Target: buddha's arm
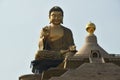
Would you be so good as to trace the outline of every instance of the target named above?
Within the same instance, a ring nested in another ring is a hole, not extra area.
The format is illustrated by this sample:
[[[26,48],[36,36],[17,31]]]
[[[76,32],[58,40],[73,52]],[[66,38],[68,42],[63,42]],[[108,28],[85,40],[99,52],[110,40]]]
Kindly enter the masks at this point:
[[[74,42],[73,35],[71,30],[69,30],[67,37],[67,39],[68,43],[70,49],[72,47],[70,46],[75,46]]]
[[[44,50],[45,47],[47,47],[46,44],[46,42],[48,38],[49,34],[49,30],[48,26],[46,26],[41,30],[40,35],[40,37],[38,47],[39,45],[39,50]]]
[[[44,48],[44,39],[42,38],[40,38],[38,46],[39,48],[39,50],[43,50]]]

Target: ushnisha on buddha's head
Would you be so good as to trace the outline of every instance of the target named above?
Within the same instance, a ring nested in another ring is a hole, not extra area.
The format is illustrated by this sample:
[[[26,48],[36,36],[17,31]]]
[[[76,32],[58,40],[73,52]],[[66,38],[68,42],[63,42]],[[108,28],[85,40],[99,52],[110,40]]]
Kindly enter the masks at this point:
[[[90,22],[86,25],[86,30],[89,34],[93,34],[96,29],[96,27],[94,23]]]
[[[59,24],[63,23],[63,19],[64,13],[62,9],[58,6],[55,6],[51,8],[49,12],[49,17],[50,23],[54,24],[55,25],[61,25]]]

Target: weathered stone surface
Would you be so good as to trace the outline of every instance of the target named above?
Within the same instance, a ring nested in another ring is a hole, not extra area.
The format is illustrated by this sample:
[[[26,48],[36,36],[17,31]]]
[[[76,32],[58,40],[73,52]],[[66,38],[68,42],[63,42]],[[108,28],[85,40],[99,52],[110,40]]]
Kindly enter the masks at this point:
[[[72,70],[67,71],[67,72],[60,77],[54,77],[49,80],[120,80],[120,67],[114,64],[110,63],[84,63],[84,64],[79,67],[79,68]]]
[[[54,76],[60,76],[68,70],[66,69],[54,68],[52,68],[44,72],[43,76],[43,80],[47,80]]]

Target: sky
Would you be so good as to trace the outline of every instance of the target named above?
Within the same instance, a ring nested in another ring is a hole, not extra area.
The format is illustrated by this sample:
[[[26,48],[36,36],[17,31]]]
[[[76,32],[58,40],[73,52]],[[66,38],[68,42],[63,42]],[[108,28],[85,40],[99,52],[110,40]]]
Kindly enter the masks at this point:
[[[71,29],[73,33],[74,41],[78,50],[81,48],[85,41],[85,36],[86,38],[87,33],[85,29],[86,24],[90,21],[94,23],[96,26],[96,30],[94,34],[97,36],[98,44],[105,50],[109,53],[112,54],[120,54],[120,42],[119,44],[120,39],[119,34],[120,36],[120,0],[0,0],[0,61],[1,65],[0,66],[0,70],[1,80],[17,80],[19,76],[26,74],[31,74],[30,63],[34,58],[35,54],[38,49],[38,42],[40,34],[40,31],[44,26],[49,25],[49,21],[48,14],[50,9],[54,6],[60,6],[63,10],[64,12],[64,16],[63,25]]]

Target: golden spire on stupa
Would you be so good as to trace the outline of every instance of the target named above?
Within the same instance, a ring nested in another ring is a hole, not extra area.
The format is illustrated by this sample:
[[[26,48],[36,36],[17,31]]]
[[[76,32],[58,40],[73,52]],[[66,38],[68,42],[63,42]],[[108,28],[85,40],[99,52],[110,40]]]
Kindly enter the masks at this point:
[[[96,27],[94,23],[90,22],[86,25],[86,30],[89,34],[93,34],[96,29]]]

